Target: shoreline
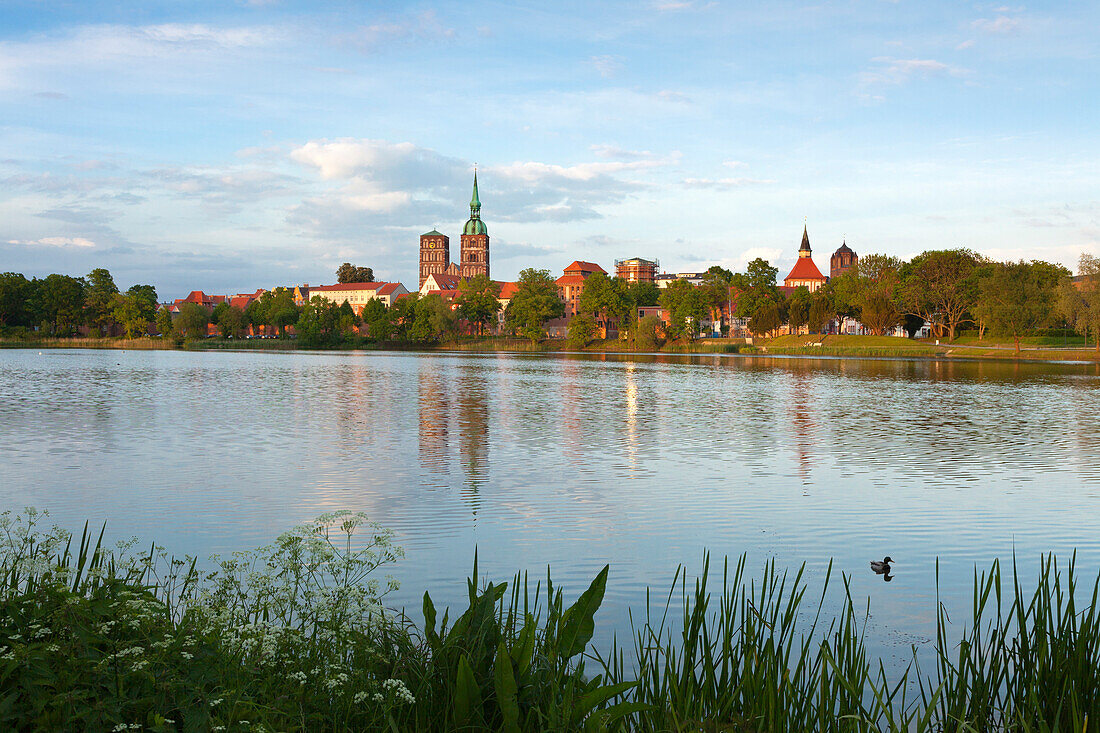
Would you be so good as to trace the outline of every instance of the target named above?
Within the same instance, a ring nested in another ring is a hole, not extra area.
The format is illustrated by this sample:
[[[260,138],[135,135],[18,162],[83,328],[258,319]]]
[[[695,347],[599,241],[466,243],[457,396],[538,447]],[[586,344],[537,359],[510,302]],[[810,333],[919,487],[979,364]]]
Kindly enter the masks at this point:
[[[950,362],[963,361],[988,361],[1029,363],[1100,364],[1100,354],[1093,348],[1044,344],[1022,346],[1018,356],[1012,346],[997,342],[936,344],[893,337],[856,336],[781,336],[757,345],[745,344],[744,340],[710,339],[668,345],[652,350],[630,350],[617,341],[597,342],[581,349],[571,348],[563,339],[548,339],[535,343],[524,339],[496,338],[431,345],[390,343],[365,343],[360,345],[325,349],[303,349],[292,339],[177,341],[152,337],[128,340],[117,338],[57,338],[28,340],[0,339],[0,349],[80,349],[192,351],[386,351],[579,355],[611,354],[629,356],[710,355],[766,358],[889,359]]]

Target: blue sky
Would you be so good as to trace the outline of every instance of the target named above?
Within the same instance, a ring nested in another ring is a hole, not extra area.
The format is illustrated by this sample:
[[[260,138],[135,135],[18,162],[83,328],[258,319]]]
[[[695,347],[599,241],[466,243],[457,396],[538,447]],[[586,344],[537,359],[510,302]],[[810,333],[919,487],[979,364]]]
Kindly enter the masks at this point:
[[[476,161],[495,279],[513,279],[527,265],[558,271],[572,259],[595,260],[609,269],[618,257],[655,256],[666,270],[701,269],[716,262],[737,270],[756,255],[789,269],[805,222],[821,269],[844,238],[859,253],[881,252],[907,257],[927,248],[966,246],[1000,259],[1042,258],[1073,266],[1082,251],[1100,255],[1100,4],[1085,2],[1016,5],[898,0],[745,3],[664,0],[615,3],[377,3],[213,2],[27,2],[0,2],[0,269],[35,275],[109,267],[121,286],[151,282],[165,299],[196,289],[220,294],[285,284],[330,282],[343,260],[374,267],[378,277],[416,286],[418,235],[435,227],[450,235],[455,258]]]

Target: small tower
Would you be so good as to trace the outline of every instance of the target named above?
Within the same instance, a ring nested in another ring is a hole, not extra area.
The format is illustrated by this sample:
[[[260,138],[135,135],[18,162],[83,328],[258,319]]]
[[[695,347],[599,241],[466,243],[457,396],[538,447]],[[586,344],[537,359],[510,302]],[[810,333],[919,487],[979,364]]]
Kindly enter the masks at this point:
[[[433,230],[420,236],[419,283],[422,288],[429,275],[446,273],[450,262],[449,245],[449,238],[433,228]]]
[[[837,278],[855,267],[858,261],[858,255],[846,245],[846,240],[832,255],[830,261],[830,278]]]
[[[471,278],[479,274],[489,275],[489,239],[486,226],[480,217],[481,204],[479,199],[476,170],[475,168],[472,198],[470,204],[470,217],[464,227],[460,242],[460,277],[465,278]]]
[[[784,288],[806,287],[812,293],[825,284],[826,279],[819,271],[812,259],[812,254],[806,225],[804,225],[804,231],[796,262],[790,273],[784,280]]]

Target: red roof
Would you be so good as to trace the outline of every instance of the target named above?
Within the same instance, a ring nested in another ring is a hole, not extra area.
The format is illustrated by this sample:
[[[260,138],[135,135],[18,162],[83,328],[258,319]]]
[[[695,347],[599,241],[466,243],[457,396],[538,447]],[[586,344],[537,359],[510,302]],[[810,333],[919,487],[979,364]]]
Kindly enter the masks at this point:
[[[243,311],[255,299],[251,296],[247,295],[238,295],[230,299],[230,306],[238,308]]]
[[[578,274],[567,274],[558,278],[555,282],[558,286],[571,285],[583,285],[585,281],[585,276]]]
[[[579,272],[582,273],[602,273],[606,274],[605,270],[597,264],[591,262],[581,261],[575,261],[563,269],[566,275]]]
[[[439,289],[446,290],[455,289],[462,278],[460,276],[442,273],[435,273],[429,276],[429,278],[433,278]]]
[[[506,299],[510,300],[515,294],[518,288],[518,282],[499,282],[500,289],[498,297],[500,299]]]
[[[814,263],[810,257],[800,257],[796,262],[793,268],[785,281],[794,280],[815,280],[823,282],[826,280]]]
[[[400,284],[395,282],[387,282],[377,289],[377,295],[382,296],[390,295],[397,289]]]

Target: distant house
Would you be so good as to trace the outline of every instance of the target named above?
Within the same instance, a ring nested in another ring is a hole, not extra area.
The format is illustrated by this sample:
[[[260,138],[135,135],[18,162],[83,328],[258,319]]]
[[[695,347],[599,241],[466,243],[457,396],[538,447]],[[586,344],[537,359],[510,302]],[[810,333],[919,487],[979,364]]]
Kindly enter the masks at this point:
[[[564,274],[555,281],[557,285],[562,298],[566,305],[566,318],[576,315],[578,309],[580,296],[587,278],[596,273],[607,274],[605,270],[597,264],[584,261],[575,261],[564,269]]]
[[[633,258],[616,260],[616,277],[629,282],[654,282],[659,264],[658,260],[648,260],[643,258],[635,257]]]
[[[806,227],[804,226],[803,236],[797,260],[789,275],[784,279],[783,290],[788,293],[799,287],[806,287],[810,292],[814,292],[826,283],[827,279],[814,264]]]
[[[387,306],[391,306],[397,297],[409,292],[401,283],[387,282],[371,282],[369,283],[344,283],[333,285],[311,287],[307,289],[309,299],[318,297],[338,305],[348,302],[356,314],[360,314],[368,301],[377,299]]]
[[[660,289],[667,288],[670,283],[675,280],[685,280],[696,287],[703,283],[705,273],[697,272],[682,272],[680,273],[661,273],[656,275],[654,281]]]
[[[445,273],[434,273],[427,275],[419,290],[420,295],[424,296],[432,292],[449,291],[457,290],[458,285],[462,278],[457,274]]]

